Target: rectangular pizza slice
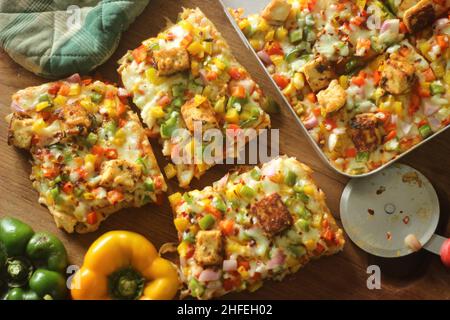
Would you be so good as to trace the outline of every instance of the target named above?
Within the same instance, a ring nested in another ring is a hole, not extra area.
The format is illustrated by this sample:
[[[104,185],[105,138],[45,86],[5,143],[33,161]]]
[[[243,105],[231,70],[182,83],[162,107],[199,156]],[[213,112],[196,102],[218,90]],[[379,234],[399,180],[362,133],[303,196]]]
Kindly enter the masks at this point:
[[[81,233],[94,231],[107,216],[125,207],[138,207],[150,202],[158,202],[166,189],[166,185],[155,158],[150,144],[138,117],[127,105],[128,95],[124,89],[119,89],[113,85],[89,79],[82,80],[77,75],[65,80],[49,83],[19,91],[12,96],[12,105],[14,112],[8,116],[9,126],[9,144],[28,150],[32,156],[32,169],[31,178],[34,187],[39,193],[39,202],[48,207],[57,225],[70,233],[75,231]]]
[[[262,14],[252,14],[245,17],[241,9],[231,10],[239,26],[244,33],[278,85],[283,91],[293,106],[297,105],[297,95],[305,95],[304,88],[306,83],[313,92],[326,88],[331,80],[335,79],[337,75],[347,73],[358,68],[375,56],[381,53],[389,46],[402,40],[406,31],[399,19],[394,16],[383,3],[377,0],[350,1],[325,0],[327,1],[303,0],[273,0],[264,10]],[[272,14],[284,20],[270,18]],[[285,14],[280,16],[282,10]]]
[[[140,47],[128,53],[121,59],[119,71],[124,85],[133,96],[133,101],[141,110],[142,118],[153,136],[159,137],[163,145],[163,154],[171,158],[173,164],[169,164],[165,169],[169,178],[176,175],[181,187],[187,187],[192,179],[200,176],[218,161],[189,161],[191,157],[187,154],[187,161],[175,158],[185,151],[197,154],[203,152],[206,142],[198,141],[194,144],[195,123],[201,124],[200,130],[204,133],[207,129],[215,129],[224,132],[228,129],[242,131],[257,130],[270,126],[270,117],[264,110],[273,106],[273,102],[266,97],[260,88],[235,58],[225,40],[212,23],[199,9],[186,9],[180,14],[178,22],[169,26],[156,37],[145,40]]]
[[[337,225],[325,202],[325,195],[315,184],[311,177],[312,169],[294,159],[283,156],[247,171],[231,173],[205,189],[173,194],[169,197],[175,216],[174,223],[178,233],[181,276],[184,284],[181,296],[192,296],[202,300],[221,296],[230,292],[246,290],[253,291],[261,287],[264,280],[271,279],[280,280],[288,274],[293,273],[312,259],[336,253],[342,249],[345,242],[342,231]]]
[[[338,80],[333,80],[327,88],[318,92],[314,100],[306,99],[302,101],[304,111],[301,117],[310,134],[337,169],[352,174],[358,174],[368,172],[386,163],[434,133],[447,126],[450,121],[449,105],[450,101],[449,85],[438,76],[428,62],[408,41],[404,41],[387,49],[386,53],[379,56],[359,72],[353,74],[340,76]]]

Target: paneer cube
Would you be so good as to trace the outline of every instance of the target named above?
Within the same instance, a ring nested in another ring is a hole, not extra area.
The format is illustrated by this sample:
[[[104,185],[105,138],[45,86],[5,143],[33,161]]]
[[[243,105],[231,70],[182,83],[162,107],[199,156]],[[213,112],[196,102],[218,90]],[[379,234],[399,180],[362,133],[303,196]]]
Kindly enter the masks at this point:
[[[188,129],[192,132],[194,131],[195,122],[201,122],[202,126],[202,130],[205,130],[213,128],[218,128],[218,123],[214,109],[207,98],[199,95],[198,95],[186,102],[181,108],[181,113],[184,121]]]
[[[393,53],[385,62],[381,67],[381,86],[387,91],[392,94],[403,94],[409,91],[412,87],[414,83],[415,79],[415,68],[413,64],[412,64],[403,57],[396,53]]]
[[[202,230],[197,233],[196,238],[196,245],[195,249],[194,258],[196,262],[204,266],[208,266],[220,264],[223,258],[222,255],[223,246],[222,239],[221,230],[210,230],[206,231]]]
[[[190,68],[189,54],[187,50],[181,47],[175,48],[158,50],[154,52],[153,56],[157,66],[159,76],[167,76]]]
[[[116,159],[103,162],[100,173],[100,186],[107,188],[121,189],[127,191],[134,191],[136,183],[142,174],[142,170],[140,166],[122,159]]]
[[[286,206],[283,202],[279,194],[274,193],[270,195],[263,198],[251,206],[251,213],[256,216],[263,230],[270,236],[274,236],[289,227],[293,224],[293,220],[291,215]]]
[[[317,95],[317,99],[322,108],[326,113],[330,113],[338,110],[344,106],[346,102],[347,94],[346,96],[346,91],[342,88],[337,80],[332,80],[329,85],[327,89],[320,91]]]
[[[413,33],[422,30],[433,23],[436,18],[436,14],[433,2],[433,0],[422,0],[418,2],[418,3],[407,10],[406,11],[403,17],[403,20],[409,31]]]
[[[322,57],[318,57],[304,65],[302,70],[309,85],[311,89],[315,92],[327,87],[332,79],[336,77],[335,73],[328,62]]]
[[[266,20],[271,24],[280,24],[284,22],[288,17],[292,6],[285,0],[272,0],[265,8],[262,13],[262,17]]]
[[[8,144],[13,145],[20,148],[27,149],[31,148],[31,142],[33,134],[32,129],[34,120],[30,118],[21,118],[15,114],[11,118],[9,126],[8,139]]]
[[[377,146],[381,143],[381,135],[378,128],[379,123],[374,113],[363,113],[357,115],[350,120],[350,135],[358,151],[364,152],[369,151],[375,150]]]
[[[79,134],[86,133],[91,124],[91,121],[89,117],[88,113],[85,108],[79,105],[71,104],[73,105],[64,105],[59,115],[60,119],[64,121],[64,123],[67,127],[70,134]]]

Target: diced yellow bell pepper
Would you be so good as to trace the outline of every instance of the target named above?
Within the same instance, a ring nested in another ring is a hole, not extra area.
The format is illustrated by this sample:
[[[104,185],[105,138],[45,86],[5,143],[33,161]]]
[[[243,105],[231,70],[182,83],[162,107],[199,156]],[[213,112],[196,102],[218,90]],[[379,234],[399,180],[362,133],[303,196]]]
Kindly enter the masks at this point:
[[[192,32],[193,28],[192,24],[189,22],[185,20],[183,20],[178,23],[178,25],[179,25],[184,29],[189,32]]]
[[[32,126],[32,131],[38,133],[40,132],[47,127],[47,125],[43,119],[39,119],[35,121]]]
[[[123,129],[121,127],[116,133],[114,136],[113,143],[118,146],[120,146],[124,144],[126,140],[126,135]]]
[[[246,270],[244,266],[241,266],[237,268],[238,273],[240,274],[242,279],[244,280],[248,279],[249,275],[248,271]]]
[[[339,84],[343,89],[347,89],[348,87],[348,76],[342,75],[339,78]]]
[[[280,65],[284,63],[284,57],[281,55],[272,55],[270,56],[271,60],[275,66],[279,67]]]
[[[95,170],[95,164],[97,157],[96,155],[92,154],[87,154],[84,159],[84,161],[85,167],[87,171],[91,172]]]
[[[306,185],[304,186],[303,187],[303,192],[307,195],[311,196],[314,195],[316,189],[315,188],[313,185]]]
[[[284,41],[286,38],[288,34],[288,30],[282,26],[283,27],[279,27],[276,31],[276,39],[279,41]]]
[[[238,25],[241,30],[243,30],[250,26],[250,21],[249,23],[248,19],[244,19],[240,21],[239,21]]]
[[[38,103],[35,108],[37,112],[39,112],[45,109],[50,106],[50,102],[48,101],[44,101],[39,103]]]
[[[183,232],[187,229],[189,225],[189,221],[187,219],[183,218],[175,218],[174,220],[174,224],[177,231],[179,232]]]
[[[266,42],[269,42],[273,40],[274,39],[275,31],[273,30],[269,30],[271,31],[267,32],[264,38]]]
[[[94,194],[89,192],[85,192],[84,194],[83,192],[83,198],[86,200],[93,200],[95,199],[95,195]]]
[[[67,98],[61,95],[57,95],[54,99],[53,101],[55,104],[60,106],[65,104],[67,100]]]
[[[309,239],[304,242],[304,244],[305,246],[308,251],[312,251],[315,250],[316,246],[316,242],[314,240],[310,239]]]
[[[367,1],[368,0],[356,0],[356,4],[360,10],[361,11],[363,11],[366,5]]]
[[[226,122],[234,124],[238,124],[239,122],[239,115],[238,111],[234,108],[231,108],[227,110],[225,117]]]
[[[163,78],[159,77],[157,74],[157,70],[154,68],[150,68],[145,71],[145,73],[146,79],[151,83],[155,85],[158,85],[162,83],[163,82]]]
[[[79,95],[81,91],[81,87],[80,84],[76,83],[78,84],[72,84],[70,87],[69,94],[67,95],[71,96],[74,96]]]
[[[196,56],[200,56],[202,55],[204,51],[204,47],[197,41],[193,41],[188,47],[187,49],[189,53]]]
[[[165,116],[165,112],[163,110],[161,106],[155,106],[150,109],[150,114],[152,117],[157,119],[162,118]]]
[[[183,241],[178,245],[177,250],[180,257],[184,257],[186,256],[189,249],[189,246],[187,242]]]
[[[201,174],[207,171],[209,167],[209,165],[207,163],[203,162],[198,164],[197,163],[197,168],[200,174]]]
[[[199,74],[200,66],[198,62],[199,61],[193,60],[191,63],[191,71],[193,75],[194,76],[198,76]]]
[[[420,41],[418,45],[419,50],[420,50],[423,55],[428,56],[428,52],[429,52],[431,48],[431,44],[427,41]]]
[[[297,90],[301,90],[304,87],[305,83],[305,79],[303,73],[298,72],[294,74],[293,80],[293,84]]]
[[[221,114],[223,114],[225,111],[225,97],[222,97],[215,103],[214,108],[215,112]]]
[[[167,179],[170,179],[176,176],[177,172],[176,168],[175,167],[173,164],[170,163],[164,167],[164,169]]]
[[[168,197],[170,205],[173,207],[174,207],[182,200],[182,196],[181,193],[178,192],[173,194]]]
[[[249,41],[254,50],[258,51],[262,49],[264,44],[264,42],[258,39],[252,38],[254,39],[250,39],[250,41]]]
[[[282,91],[285,96],[291,96],[295,94],[296,92],[296,88],[292,82],[291,82],[286,86],[287,87],[282,90],[284,91]]]
[[[257,29],[258,27],[258,30],[262,32],[266,32],[270,29],[270,25],[267,23],[265,19],[261,19],[260,24],[259,22]]]
[[[226,67],[225,63],[220,60],[221,59],[216,58],[215,57],[213,61],[215,65],[219,70],[221,70],[222,71],[226,69]]]
[[[96,112],[98,108],[97,109],[97,105],[93,103],[90,99],[91,98],[85,98],[80,101],[80,105],[88,111],[91,112]]]
[[[403,112],[403,106],[401,101],[395,101],[392,105],[393,110],[398,116],[402,116]]]
[[[315,216],[314,214],[311,225],[315,228],[319,228],[321,226],[322,220],[322,215],[320,214],[316,214]]]

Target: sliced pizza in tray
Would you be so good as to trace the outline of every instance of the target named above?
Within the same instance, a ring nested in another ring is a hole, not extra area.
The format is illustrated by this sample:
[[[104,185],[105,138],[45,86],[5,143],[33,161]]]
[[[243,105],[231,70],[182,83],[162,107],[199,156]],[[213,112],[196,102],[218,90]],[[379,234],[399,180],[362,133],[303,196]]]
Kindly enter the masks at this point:
[[[301,118],[308,131],[337,169],[352,174],[364,173],[379,167],[446,126],[450,123],[450,92],[448,83],[438,76],[426,59],[418,53],[408,41],[404,41],[387,49],[386,53],[379,56],[366,67],[354,74],[340,76],[338,80],[333,80],[327,88],[319,92],[314,100],[304,99],[302,103],[304,110]]]
[[[101,222],[109,215],[125,207],[138,207],[151,202],[158,202],[166,189],[166,185],[155,158],[150,144],[138,117],[127,105],[127,92],[109,84],[89,79],[81,80],[79,76],[74,76],[67,80],[59,81],[25,89],[14,94],[12,98],[13,113],[8,116],[9,126],[9,135],[8,140],[10,144],[30,151],[32,158],[32,169],[31,178],[34,187],[39,193],[39,202],[47,206],[53,216],[57,226],[69,231],[82,233],[96,230]]]
[[[246,290],[253,291],[258,289],[266,279],[280,280],[288,274],[293,273],[312,259],[336,253],[342,249],[345,242],[342,231],[337,225],[325,202],[325,195],[315,184],[311,177],[311,169],[293,158],[281,157],[242,173],[236,172],[227,175],[206,189],[173,194],[169,197],[175,216],[174,223],[178,233],[181,276],[184,284],[182,296],[192,296],[202,300],[221,296],[230,292]]]
[[[159,137],[163,145],[163,154],[171,158],[173,164],[169,164],[165,169],[168,177],[177,176],[181,187],[187,187],[194,177],[199,177],[216,162],[212,161],[177,161],[176,157],[184,151],[202,155],[205,145],[204,140],[194,144],[194,131],[196,123],[201,123],[202,133],[209,129],[244,131],[251,129],[258,130],[270,126],[270,118],[264,110],[273,106],[272,101],[265,97],[260,88],[234,57],[224,39],[211,22],[199,9],[185,9],[180,15],[178,21],[163,31],[156,37],[145,40],[140,47],[126,54],[120,62],[119,72],[125,87],[133,96],[133,101],[141,110],[142,118],[153,136]]]

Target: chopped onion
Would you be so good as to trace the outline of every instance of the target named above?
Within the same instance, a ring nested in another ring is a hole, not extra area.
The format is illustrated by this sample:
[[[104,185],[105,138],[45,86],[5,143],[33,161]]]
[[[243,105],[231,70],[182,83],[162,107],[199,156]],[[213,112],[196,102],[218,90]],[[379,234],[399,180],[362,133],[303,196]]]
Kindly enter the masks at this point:
[[[229,271],[233,271],[237,269],[237,260],[233,259],[234,260],[224,260],[223,263],[223,270],[228,272]]]
[[[118,95],[119,97],[123,97],[125,98],[130,96],[129,92],[125,89],[123,88],[119,88],[118,91]]]
[[[411,129],[413,125],[412,123],[402,121],[400,124],[401,131],[402,131],[404,135],[408,135],[411,130]]]
[[[425,102],[424,105],[424,113],[427,117],[432,115],[437,112],[440,108],[440,106],[432,104],[428,102]]]
[[[316,117],[312,114],[308,117],[308,118],[303,121],[304,126],[305,126],[308,130],[313,128],[317,126],[318,125],[318,121]]]
[[[260,50],[262,51],[258,51],[257,54],[258,56],[265,65],[271,65],[272,63],[272,61],[269,55],[265,50]]]
[[[333,151],[337,143],[337,135],[335,133],[331,133],[328,138],[328,147],[330,151]]]
[[[11,109],[16,112],[22,113],[26,112],[25,111],[20,105],[13,101],[11,104]]]
[[[220,277],[220,273],[211,269],[205,269],[200,273],[199,277],[199,281],[204,282],[214,281],[219,279]]]
[[[77,73],[75,74],[74,74],[66,79],[66,81],[73,83],[79,83],[81,82],[81,78],[79,74]]]
[[[244,87],[247,93],[250,94],[252,93],[255,87],[255,82],[253,80],[249,79],[244,79],[246,80],[241,80],[237,83],[241,86]]]
[[[268,261],[267,266],[270,269],[272,269],[283,264],[285,259],[285,257],[283,253],[279,250],[277,250],[273,257]]]
[[[431,128],[433,132],[435,132],[439,130],[441,126],[441,121],[438,119],[434,117],[428,117],[428,121]]]
[[[389,32],[399,31],[399,19],[387,19],[389,20],[385,20],[380,29],[380,33],[385,33],[391,31]]]

